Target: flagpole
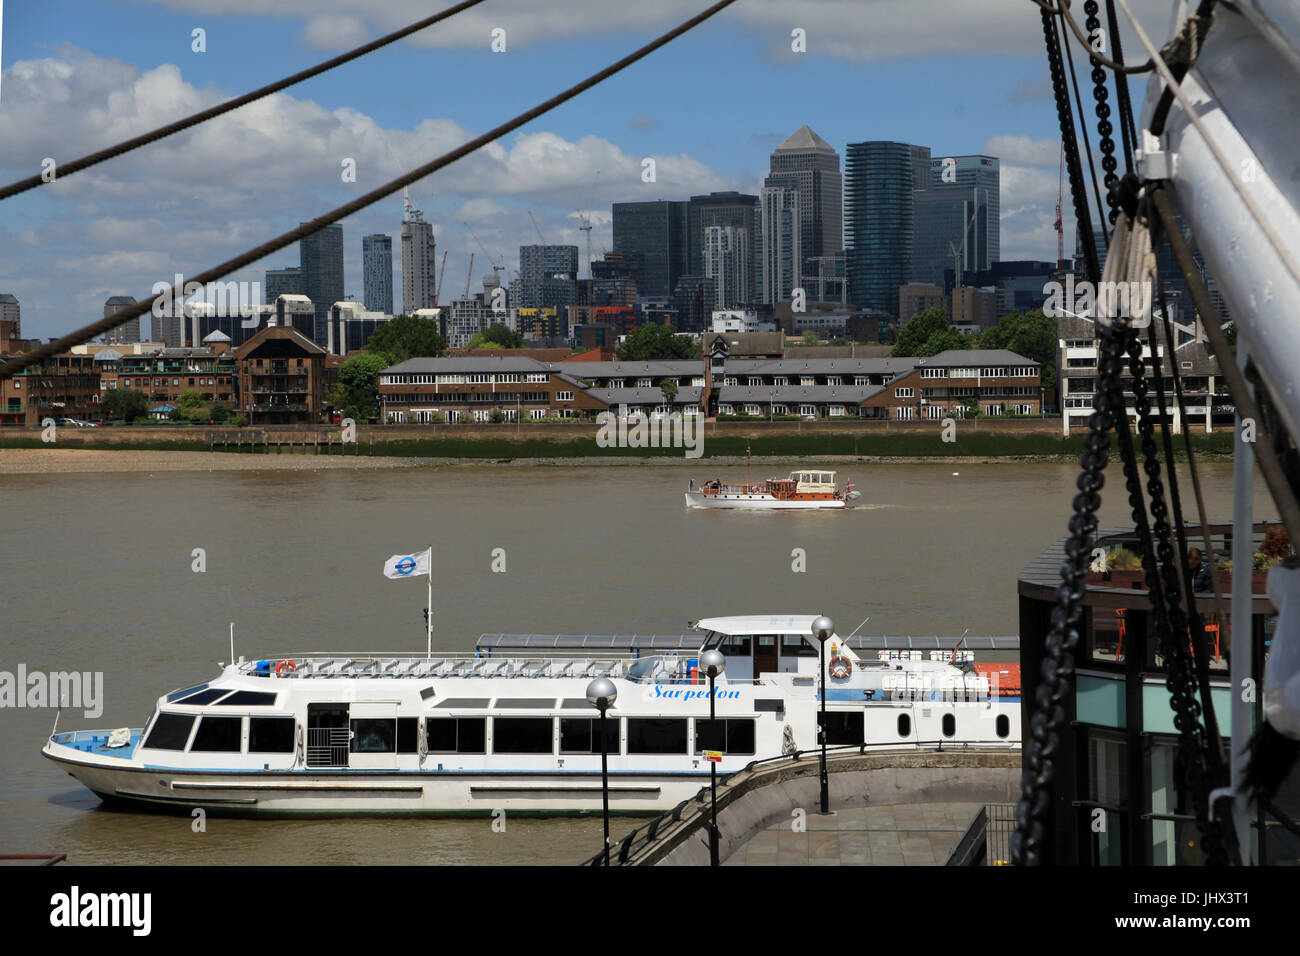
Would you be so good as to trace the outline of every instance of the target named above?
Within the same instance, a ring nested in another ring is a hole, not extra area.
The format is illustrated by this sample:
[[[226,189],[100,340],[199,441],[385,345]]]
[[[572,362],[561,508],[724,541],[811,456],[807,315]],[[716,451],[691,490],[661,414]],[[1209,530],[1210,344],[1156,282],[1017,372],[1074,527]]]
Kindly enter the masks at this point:
[[[427,624],[427,658],[431,658],[432,618],[432,546],[430,546],[429,551],[428,573],[427,582],[428,587]]]

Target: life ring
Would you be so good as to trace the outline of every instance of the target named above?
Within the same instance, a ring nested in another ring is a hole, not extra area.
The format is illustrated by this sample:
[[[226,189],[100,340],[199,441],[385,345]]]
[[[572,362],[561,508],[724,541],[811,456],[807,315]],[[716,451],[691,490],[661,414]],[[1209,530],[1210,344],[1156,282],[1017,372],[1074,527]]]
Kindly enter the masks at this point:
[[[852,662],[846,657],[841,655],[832,658],[828,666],[828,670],[832,678],[839,679],[843,679],[849,677],[852,672]]]
[[[281,660],[276,666],[275,671],[276,677],[281,677],[285,676],[282,672],[283,669],[287,667],[289,674],[293,674],[296,670],[296,665],[294,661],[286,659],[287,660]]]

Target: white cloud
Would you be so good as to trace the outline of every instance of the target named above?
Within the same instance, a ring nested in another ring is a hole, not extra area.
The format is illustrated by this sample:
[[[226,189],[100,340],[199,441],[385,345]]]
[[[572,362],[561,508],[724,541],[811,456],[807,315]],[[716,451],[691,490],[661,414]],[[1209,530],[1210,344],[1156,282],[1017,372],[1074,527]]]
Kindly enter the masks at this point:
[[[359,17],[342,14],[327,14],[311,17],[303,31],[303,40],[310,48],[326,50],[345,50],[361,45],[369,39],[369,32],[365,24]]]
[[[999,157],[1005,163],[1032,166],[1059,167],[1060,139],[1053,137],[1036,138],[1023,135],[995,135],[987,140],[981,152],[985,154]]]

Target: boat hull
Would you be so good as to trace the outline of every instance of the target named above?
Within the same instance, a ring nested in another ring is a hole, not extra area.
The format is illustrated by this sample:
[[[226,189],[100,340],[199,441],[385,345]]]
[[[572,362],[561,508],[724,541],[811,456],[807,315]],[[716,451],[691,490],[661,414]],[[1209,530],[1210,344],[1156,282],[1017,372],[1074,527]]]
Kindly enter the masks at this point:
[[[712,494],[706,495],[700,492],[685,492],[686,507],[743,510],[834,510],[847,508],[846,502],[842,499],[778,499],[770,495],[762,494]]]

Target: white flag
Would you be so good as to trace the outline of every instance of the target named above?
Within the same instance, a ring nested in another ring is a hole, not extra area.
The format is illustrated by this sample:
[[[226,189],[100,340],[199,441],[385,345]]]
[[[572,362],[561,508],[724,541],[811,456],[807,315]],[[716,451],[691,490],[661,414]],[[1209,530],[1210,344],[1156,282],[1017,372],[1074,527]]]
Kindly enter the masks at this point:
[[[422,552],[408,555],[393,555],[384,565],[384,575],[390,579],[396,579],[411,578],[430,574],[431,562],[431,547]]]

